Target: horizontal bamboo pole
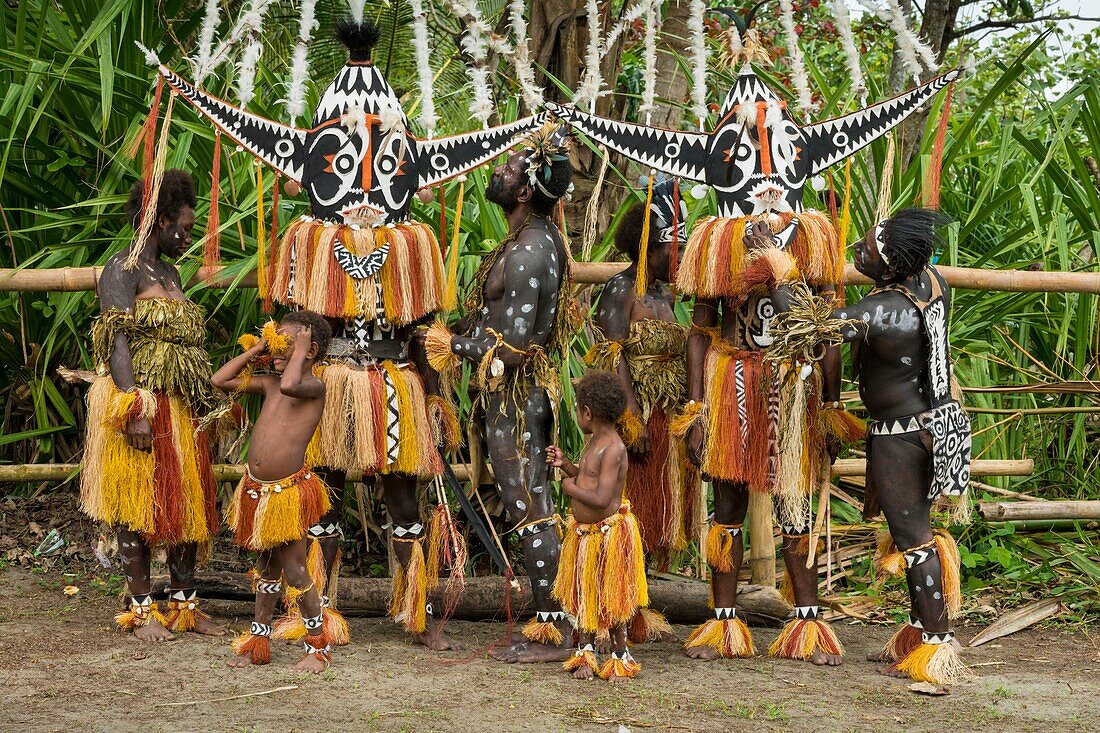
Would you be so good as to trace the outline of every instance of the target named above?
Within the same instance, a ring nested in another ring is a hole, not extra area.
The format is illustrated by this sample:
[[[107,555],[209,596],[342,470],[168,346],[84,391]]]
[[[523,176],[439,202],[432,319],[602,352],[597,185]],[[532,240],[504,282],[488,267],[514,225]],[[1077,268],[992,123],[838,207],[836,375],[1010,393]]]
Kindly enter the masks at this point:
[[[1019,292],[1070,292],[1100,294],[1100,272],[1082,272],[978,269],[946,266],[937,268],[953,288]],[[0,291],[19,291],[34,292],[95,290],[102,267],[81,267],[77,268],[29,269],[0,269]],[[623,262],[577,262],[574,269],[575,281],[580,284],[601,284],[628,266]],[[235,278],[223,275],[224,265],[200,269],[189,285],[204,283],[209,287],[222,288],[232,286]],[[852,264],[847,264],[845,271],[845,283],[851,285],[868,285],[872,282],[858,273]],[[256,287],[255,272],[247,272],[237,283],[237,287]]]
[[[80,464],[42,464],[22,464],[0,465],[0,483],[65,480],[79,472]],[[971,474],[977,476],[1028,476],[1034,471],[1034,461],[1030,459],[1018,460],[974,460],[971,466]],[[866,463],[865,459],[839,459],[833,465],[831,474],[835,478],[865,475]],[[238,480],[243,474],[244,466],[236,464],[214,464],[213,471],[216,479],[220,481]],[[469,464],[453,464],[454,471],[459,481],[468,481],[470,474]],[[349,480],[358,480],[362,477],[355,474],[348,474]]]
[[[1080,520],[1100,520],[1100,501],[1066,500],[1058,501],[978,502],[978,514],[987,521],[1020,521],[1043,520],[1057,521]]]

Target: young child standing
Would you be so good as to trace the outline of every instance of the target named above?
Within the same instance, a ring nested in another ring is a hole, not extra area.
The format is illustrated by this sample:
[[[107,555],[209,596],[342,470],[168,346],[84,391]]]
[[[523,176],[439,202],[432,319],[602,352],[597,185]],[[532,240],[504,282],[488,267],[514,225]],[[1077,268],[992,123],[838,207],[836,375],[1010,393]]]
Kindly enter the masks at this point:
[[[300,607],[303,625],[305,654],[294,671],[320,673],[331,663],[330,643],[323,619],[316,568],[306,566],[324,566],[318,547],[307,553],[307,529],[331,508],[327,488],[305,461],[306,451],[321,418],[325,400],[325,384],[311,372],[315,361],[326,353],[331,336],[329,324],[316,313],[301,311],[288,314],[275,329],[272,323],[265,327],[263,336],[243,353],[226,363],[212,376],[213,385],[235,394],[262,394],[264,402],[251,434],[247,470],[233,498],[228,519],[239,546],[258,552],[255,615],[250,631],[232,642],[236,656],[229,661],[231,668],[271,662],[272,615],[286,579],[288,603]],[[254,362],[269,355],[275,374],[251,375]]]
[[[640,607],[648,605],[644,552],[638,525],[628,502],[622,498],[628,467],[627,452],[616,425],[627,405],[626,395],[620,380],[609,371],[589,371],[576,386],[576,409],[578,426],[590,437],[577,465],[570,462],[556,445],[548,449],[547,463],[562,470],[567,476],[562,483],[563,492],[573,500],[567,522],[553,595],[576,621],[579,637],[577,651],[562,665],[578,679],[591,679],[597,674],[604,680],[620,681],[634,677],[642,668],[627,649],[626,626]],[[613,657],[600,666],[596,658],[595,637],[599,631],[609,631]]]

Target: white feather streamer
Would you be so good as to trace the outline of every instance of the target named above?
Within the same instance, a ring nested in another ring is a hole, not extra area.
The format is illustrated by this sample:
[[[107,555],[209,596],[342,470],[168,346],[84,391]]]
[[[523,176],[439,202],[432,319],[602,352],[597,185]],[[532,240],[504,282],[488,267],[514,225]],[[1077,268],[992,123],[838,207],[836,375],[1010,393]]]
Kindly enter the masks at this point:
[[[365,0],[348,0],[349,9],[353,22],[358,25],[361,25],[363,21]]]
[[[657,29],[660,22],[660,0],[650,0],[647,8],[644,39],[644,62],[642,102],[638,110],[646,115],[647,124],[656,107],[654,102],[656,89],[656,39]]]
[[[934,70],[939,67],[934,52],[920,40],[910,27],[904,12],[896,0],[887,0],[887,6],[883,7],[870,0],[861,0],[861,4],[889,25],[896,35],[898,52],[906,69],[913,78],[919,82],[923,69]],[[924,68],[920,65],[923,60]]]
[[[813,104],[805,65],[801,50],[798,43],[798,36],[795,29],[792,0],[780,0],[780,18],[784,33],[787,37],[788,53],[790,57],[793,83],[798,96],[798,105],[801,112],[806,113],[813,110]]]
[[[433,73],[430,63],[430,54],[427,23],[422,0],[409,0],[413,16],[413,25],[415,54],[418,70],[418,82],[421,98],[421,105],[420,122],[429,138],[433,136],[435,127],[438,122],[434,101],[434,80]]]
[[[594,105],[600,93],[603,82],[600,66],[601,30],[600,13],[597,0],[586,0],[586,10],[588,37],[585,56],[585,71],[583,79],[574,96],[575,103],[579,106],[586,106],[590,111],[594,111]]]
[[[220,20],[220,9],[219,0],[207,0],[199,38],[199,50],[192,68],[197,86],[201,87],[205,78],[205,73],[200,77],[200,72],[208,67],[211,56],[214,35]]]
[[[263,50],[263,45],[259,35],[253,35],[242,53],[237,80],[240,107],[245,107],[254,98],[254,80],[257,65]]]
[[[647,0],[641,0],[632,6],[612,27],[605,37],[601,46],[600,55],[602,60],[608,54],[627,27],[631,26],[646,13],[650,4]]]
[[[252,5],[248,11],[242,14],[230,31],[211,54],[205,65],[196,72],[196,77],[204,78],[227,59],[232,50],[246,38],[251,38],[259,35],[262,29],[263,20],[273,0],[253,0]]]
[[[491,28],[484,20],[476,0],[448,0],[454,14],[462,20],[466,30],[459,42],[461,49],[471,57],[473,64],[467,69],[473,89],[469,108],[472,116],[486,128],[493,111],[493,105],[488,70],[485,65],[487,60],[491,42]]]
[[[847,66],[852,79],[853,87],[860,98],[865,100],[867,92],[865,79],[860,64],[860,56],[856,46],[850,15],[846,0],[831,0],[832,8],[845,57]]]
[[[526,3],[522,0],[511,0],[509,8],[511,29],[514,37],[514,48],[513,63],[525,103],[529,111],[534,112],[543,104],[544,96],[541,88],[536,84],[535,77],[530,58],[529,48],[528,27],[524,14]]]
[[[690,18],[689,23],[691,43],[692,85],[692,112],[701,127],[707,116],[706,98],[707,94],[707,51],[705,42],[704,15],[706,6],[704,0],[691,0],[689,7]]]
[[[316,0],[302,0],[301,5],[297,43],[292,58],[290,80],[286,105],[287,112],[291,122],[305,112],[304,102],[305,90],[308,74],[308,45],[314,30],[318,24],[315,18],[315,10]]]

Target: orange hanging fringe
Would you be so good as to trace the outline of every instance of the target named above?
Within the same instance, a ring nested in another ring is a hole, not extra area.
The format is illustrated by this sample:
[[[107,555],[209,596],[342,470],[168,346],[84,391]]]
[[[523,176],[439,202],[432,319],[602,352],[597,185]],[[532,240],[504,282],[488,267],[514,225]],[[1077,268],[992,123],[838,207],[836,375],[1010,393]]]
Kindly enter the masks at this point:
[[[685,644],[685,648],[709,647],[717,650],[720,656],[724,658],[746,658],[755,655],[755,649],[750,631],[744,621],[737,617],[730,619],[710,619],[693,631]]]
[[[715,572],[729,573],[734,571],[733,553],[735,542],[741,537],[735,538],[729,530],[741,528],[739,524],[733,524],[729,525],[713,522],[708,532],[706,543],[706,554],[707,562]]]
[[[943,104],[936,135],[931,152],[929,167],[923,179],[922,202],[925,207],[938,210],[940,203],[940,194],[942,171],[942,161],[953,93],[954,86],[952,82],[948,87]]]
[[[817,652],[840,656],[845,653],[842,645],[829,624],[817,619],[791,619],[784,627],[781,633],[769,650],[771,656],[780,658],[808,660]]]
[[[215,136],[211,177],[210,206],[203,244],[203,258],[205,267],[210,267],[220,262],[220,209],[219,204],[220,194],[221,132],[216,130]]]
[[[542,622],[537,621],[537,617],[531,619],[522,629],[523,636],[529,640],[549,646],[560,646],[564,638],[562,633],[555,623],[550,621]]]
[[[922,643],[922,628],[907,622],[899,628],[887,643],[880,655],[883,661],[899,661],[908,655]]]
[[[179,601],[169,600],[168,605],[168,611],[165,615],[166,627],[172,632],[186,632],[194,630],[199,620],[210,621],[210,616],[199,609],[197,601]]]
[[[271,662],[272,657],[269,637],[254,635],[248,632],[243,632],[231,642],[231,649],[237,656],[248,656],[254,665],[265,665]]]
[[[943,685],[959,683],[968,679],[972,676],[968,667],[962,662],[953,643],[930,644],[923,642],[896,664],[897,670],[906,674],[914,681]]]
[[[605,661],[598,673],[599,677],[604,680],[608,680],[612,677],[625,678],[634,678],[640,671],[642,665],[632,658],[628,650],[623,653],[623,658],[618,658],[613,656]]]
[[[672,628],[666,617],[661,613],[646,607],[641,607],[629,624],[627,630],[627,636],[629,641],[634,644],[659,641],[667,634],[672,634]]]
[[[594,652],[589,649],[578,650],[561,664],[565,671],[572,672],[586,666],[591,669],[594,673],[598,674],[600,670],[600,666]]]

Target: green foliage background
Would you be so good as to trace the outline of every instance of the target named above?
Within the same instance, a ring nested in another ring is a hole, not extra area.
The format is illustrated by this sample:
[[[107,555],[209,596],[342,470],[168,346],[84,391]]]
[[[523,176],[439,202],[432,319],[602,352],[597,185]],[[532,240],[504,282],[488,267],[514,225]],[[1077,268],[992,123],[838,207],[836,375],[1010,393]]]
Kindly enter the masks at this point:
[[[190,77],[185,55],[195,49],[202,8],[193,0],[166,0],[155,5],[133,0],[26,0],[5,8],[0,33],[0,197],[5,235],[0,267],[53,268],[100,264],[130,239],[119,212],[140,164],[122,153],[139,131],[151,98],[153,76],[134,40],[155,49],[163,62]],[[1100,237],[1100,191],[1087,159],[1100,160],[1100,79],[1088,36],[1062,59],[1049,58],[1034,29],[982,48],[976,72],[957,89],[944,159],[942,206],[954,219],[941,263],[985,268],[1095,270]],[[17,463],[79,461],[83,418],[82,392],[56,377],[57,366],[91,368],[87,335],[95,307],[93,293],[2,293],[0,297],[0,400],[3,412],[0,462]],[[951,337],[964,387],[1097,379],[1097,301],[1095,296],[957,291]],[[1011,415],[1015,410],[1096,405],[1096,395],[970,393],[967,406],[1007,412],[974,414],[975,457],[1036,459],[1036,473],[1022,480],[988,480],[993,485],[1047,498],[1097,498],[1097,424],[1094,414]],[[971,593],[995,584],[1011,602],[1053,593],[1065,594],[1078,620],[1097,612],[1100,569],[1096,532],[1074,524],[1039,528],[977,524],[955,532],[962,540],[966,582]],[[253,268],[256,249],[256,176],[250,156],[228,153],[222,165],[222,258],[238,276]],[[432,15],[432,56],[443,134],[468,130],[468,83],[454,40],[461,27],[442,10]],[[823,118],[857,108],[835,37],[820,10],[806,8],[804,41]],[[292,2],[280,2],[271,13],[251,111],[279,120],[296,20]],[[375,56],[414,119],[418,104],[407,4],[371,4],[384,33]],[[238,336],[264,321],[252,289],[196,290],[190,294],[208,309],[212,361],[225,358]],[[212,129],[182,104],[176,106],[167,165],[191,170],[200,192],[199,226],[207,217],[213,142]],[[485,170],[470,176],[462,219],[460,283],[468,283],[479,258],[506,231],[501,213],[484,201]],[[886,147],[881,141],[854,160],[854,230],[861,231],[871,223]],[[865,17],[857,23],[872,100],[885,98],[891,40],[881,22]],[[917,198],[941,100],[936,100],[920,154],[894,172],[894,206],[901,207]],[[323,87],[344,60],[340,49],[330,41],[313,44],[310,74]],[[503,121],[517,116],[515,83],[502,63],[494,81]],[[637,95],[639,51],[627,45],[617,91]],[[231,69],[225,64],[205,86],[213,94],[234,100]],[[569,377],[579,374],[589,335],[579,333],[563,381],[569,402]],[[733,72],[717,69],[710,76],[710,100],[721,100]],[[280,217],[284,223],[306,210],[305,198],[282,197]],[[610,258],[614,222],[594,248],[594,259]],[[560,442],[575,453],[581,436],[564,420]],[[848,582],[854,592],[870,579],[863,560]],[[331,25],[334,4],[321,4],[319,39]],[[437,222],[438,206],[416,204],[414,217]],[[833,502],[836,520],[858,522],[850,505]],[[491,23],[498,19],[505,3],[495,0],[481,4]],[[182,266],[185,281],[198,267],[198,247]],[[709,211],[711,201],[691,202],[693,218]],[[787,74],[781,58],[773,72],[782,82]],[[762,30],[774,31],[775,21],[762,19]],[[450,185],[446,199],[453,206],[456,184]],[[270,172],[263,197],[270,206]],[[633,181],[637,170],[617,171]]]

